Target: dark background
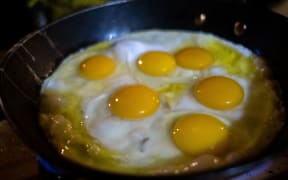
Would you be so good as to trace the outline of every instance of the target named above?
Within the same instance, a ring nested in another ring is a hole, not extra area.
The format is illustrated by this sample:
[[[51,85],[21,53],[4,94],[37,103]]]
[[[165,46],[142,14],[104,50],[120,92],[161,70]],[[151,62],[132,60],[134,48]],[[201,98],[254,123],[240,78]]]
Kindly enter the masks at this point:
[[[10,47],[19,40],[27,34],[33,31],[38,28],[39,28],[39,24],[37,20],[39,14],[39,10],[44,10],[43,12],[45,13],[45,9],[38,8],[37,10],[33,9],[29,9],[26,4],[27,4],[27,0],[4,0],[0,2],[0,52]],[[242,2],[252,4],[258,6],[267,6],[273,3],[281,1],[282,0],[221,0],[224,1]]]
[[[3,1],[5,2],[1,1],[0,6],[0,47],[1,49],[5,48],[5,49],[10,47],[11,46],[28,33],[34,30],[33,20],[32,15],[30,11],[26,6],[26,1],[22,0],[5,0]]]

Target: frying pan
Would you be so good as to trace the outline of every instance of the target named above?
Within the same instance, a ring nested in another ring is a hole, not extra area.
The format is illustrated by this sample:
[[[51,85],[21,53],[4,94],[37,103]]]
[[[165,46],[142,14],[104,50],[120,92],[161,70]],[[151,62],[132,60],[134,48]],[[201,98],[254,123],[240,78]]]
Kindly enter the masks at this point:
[[[38,103],[41,84],[53,71],[66,55],[98,41],[108,40],[133,31],[149,29],[176,29],[209,32],[237,43],[243,44],[257,54],[264,58],[271,69],[273,78],[277,81],[282,92],[283,105],[287,109],[288,97],[288,88],[286,64],[287,59],[288,23],[287,19],[266,9],[239,3],[231,3],[223,1],[195,0],[129,0],[125,0],[86,9],[49,24],[23,38],[10,49],[2,61],[0,71],[0,84],[1,105],[6,117],[19,135],[39,156],[54,167],[60,175],[76,177],[118,177],[122,176],[135,178],[132,176],[128,176],[106,172],[102,172],[82,166],[60,156],[46,138],[38,123]],[[286,149],[288,138],[287,122],[272,143],[261,153],[254,157],[228,167],[224,167],[213,171],[181,175],[185,178],[204,178],[208,179],[223,178],[229,178],[243,172]],[[180,178],[177,176],[169,176],[169,178]],[[260,107],[254,111],[262,111]]]

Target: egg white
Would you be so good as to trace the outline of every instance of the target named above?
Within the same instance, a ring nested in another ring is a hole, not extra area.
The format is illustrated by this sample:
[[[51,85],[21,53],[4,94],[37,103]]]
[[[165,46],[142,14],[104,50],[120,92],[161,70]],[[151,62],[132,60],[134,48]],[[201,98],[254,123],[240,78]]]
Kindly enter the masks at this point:
[[[228,126],[229,126],[234,122],[240,120],[245,114],[245,106],[247,102],[249,95],[251,80],[244,79],[236,76],[231,75],[227,75],[227,73],[220,67],[215,67],[210,69],[211,71],[204,76],[198,79],[197,80],[196,82],[209,77],[214,76],[223,76],[231,79],[238,83],[242,88],[244,93],[244,95],[243,99],[240,104],[233,108],[228,110],[218,110],[210,108],[198,102],[192,94],[192,87],[194,84],[187,89],[185,91],[181,96],[182,97],[178,97],[178,102],[175,106],[171,108],[173,112],[173,110],[189,110],[195,112],[203,113],[207,113],[214,116],[217,116],[219,120],[220,120]]]
[[[195,70],[188,70],[177,66],[174,72],[167,76],[159,77],[151,76],[139,71],[136,61],[139,56],[148,51],[164,51],[172,54],[183,47],[194,46],[206,47],[209,42],[213,39],[221,40],[215,36],[203,33],[179,32],[173,31],[165,32],[163,36],[163,31],[149,31],[144,33],[135,33],[113,40],[110,46],[103,50],[84,50],[68,57],[54,73],[51,77],[44,81],[42,88],[43,93],[47,90],[54,90],[64,92],[72,92],[81,98],[81,106],[83,114],[84,124],[89,134],[104,147],[122,156],[121,161],[134,166],[146,166],[163,159],[171,159],[180,156],[184,154],[173,144],[170,132],[173,123],[177,117],[189,113],[200,113],[209,114],[216,117],[228,126],[234,122],[241,119],[244,114],[244,109],[248,96],[250,87],[251,79],[238,76],[234,74],[228,74],[226,69],[215,64],[211,67],[201,71]],[[157,112],[147,118],[133,121],[120,118],[112,114],[108,106],[108,100],[112,93],[118,88],[130,84],[144,84],[150,87],[160,95],[161,104]],[[194,83],[204,78],[217,75],[220,75],[231,78],[240,84],[244,91],[244,99],[240,105],[233,109],[225,111],[211,109],[200,104],[192,95],[191,89]],[[78,68],[80,63],[86,58],[98,54],[104,54],[112,58],[116,63],[117,67],[115,73],[103,80],[92,81],[87,80],[79,76]],[[223,39],[223,43],[234,48],[245,56],[250,56],[251,52],[238,44],[237,46]],[[175,86],[176,90],[171,88]]]
[[[133,164],[135,166],[142,166],[156,162],[162,159],[173,158],[181,155],[181,151],[175,147],[171,140],[168,128],[169,130],[173,119],[166,119],[163,115],[169,113],[168,109],[161,105],[157,112],[145,119],[134,120],[130,120],[119,118],[111,113],[107,104],[109,96],[109,94],[107,93],[92,99],[83,105],[83,110],[85,115],[85,125],[90,134],[91,135],[107,148],[123,155],[122,160],[129,164]]]
[[[154,76],[146,74],[143,72],[141,72],[137,66],[137,60],[139,56],[149,51],[161,51],[169,53],[172,55],[175,51],[189,40],[190,43],[194,41],[190,34],[186,33],[166,32],[168,34],[164,35],[157,31],[152,31],[147,33],[137,33],[125,38],[124,37],[120,40],[116,42],[113,48],[115,56],[123,61],[127,61],[130,72],[137,80],[140,83],[148,85],[154,89],[159,90],[164,86],[173,82],[184,83],[190,82],[194,79],[201,75],[200,71],[191,70],[187,70],[180,67],[176,67],[176,70],[170,74],[165,76]]]

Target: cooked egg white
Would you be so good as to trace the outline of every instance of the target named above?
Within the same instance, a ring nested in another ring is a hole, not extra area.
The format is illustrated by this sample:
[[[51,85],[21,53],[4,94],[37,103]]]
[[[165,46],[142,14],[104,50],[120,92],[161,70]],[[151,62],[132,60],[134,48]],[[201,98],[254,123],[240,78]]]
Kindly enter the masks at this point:
[[[107,105],[106,106],[109,96],[106,94],[91,100],[86,106],[84,113],[89,115],[84,122],[90,134],[95,138],[99,140],[101,144],[110,149],[123,155],[123,161],[134,166],[146,166],[162,159],[173,158],[181,155],[181,151],[177,149],[170,139],[170,135],[167,130],[171,124],[171,120],[164,119],[163,115],[169,112],[161,105],[155,113],[147,118],[133,121],[120,118],[113,115]]]
[[[211,34],[200,32],[151,30],[128,34],[108,42],[102,42],[86,48],[67,57],[49,78],[44,81],[41,91],[42,96],[40,119],[40,123],[53,144],[57,147],[60,153],[84,165],[96,168],[123,173],[138,173],[142,174],[165,173],[175,173],[185,169],[190,171],[209,168],[199,161],[208,157],[212,167],[218,167],[242,158],[247,155],[255,153],[254,145],[264,145],[268,143],[268,139],[262,140],[261,136],[265,133],[271,133],[271,138],[281,125],[278,120],[281,111],[277,105],[279,101],[278,96],[268,84],[269,80],[261,73],[259,60],[249,49]],[[255,111],[259,106],[263,107],[263,111]],[[258,129],[252,131],[254,126]],[[261,97],[265,97],[264,103]],[[273,128],[267,128],[267,124]]]

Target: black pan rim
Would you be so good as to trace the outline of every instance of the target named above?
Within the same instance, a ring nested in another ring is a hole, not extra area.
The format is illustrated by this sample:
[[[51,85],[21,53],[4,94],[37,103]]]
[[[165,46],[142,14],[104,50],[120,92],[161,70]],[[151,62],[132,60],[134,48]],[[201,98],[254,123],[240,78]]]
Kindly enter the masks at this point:
[[[98,7],[94,7],[86,9],[80,12],[78,12],[63,18],[48,25],[36,31],[31,33],[26,36],[12,47],[8,52],[6,56],[3,58],[4,60],[0,65],[1,68],[0,69],[2,74],[5,73],[3,66],[5,66],[5,59],[9,60],[8,59],[9,55],[13,53],[18,49],[20,45],[28,41],[34,36],[37,34],[45,32],[46,30],[52,26],[53,26],[66,20],[66,19],[73,18],[73,16],[78,16],[76,15],[92,11],[99,8],[104,8],[108,6],[113,6],[118,4],[127,3],[131,1],[137,2],[135,1],[137,0],[120,0],[122,1],[109,3]],[[286,18],[282,17],[282,16],[275,13],[270,12],[266,12],[269,14],[273,13],[274,18],[282,18],[284,22],[285,21],[288,22]],[[5,108],[2,101],[2,97],[1,100],[1,105],[4,110],[5,114],[8,116],[8,114],[9,113],[5,112]],[[12,121],[9,117],[8,120],[13,123],[13,119]],[[246,165],[247,162],[244,162],[243,165]],[[235,165],[235,167],[238,167],[239,165],[240,164]],[[91,169],[91,171],[96,171],[93,169]],[[231,167],[232,168],[234,168],[234,166]],[[221,168],[220,171],[222,170]],[[225,167],[224,169],[226,169]],[[17,130],[17,127],[16,128]]]

